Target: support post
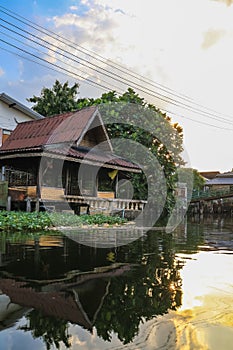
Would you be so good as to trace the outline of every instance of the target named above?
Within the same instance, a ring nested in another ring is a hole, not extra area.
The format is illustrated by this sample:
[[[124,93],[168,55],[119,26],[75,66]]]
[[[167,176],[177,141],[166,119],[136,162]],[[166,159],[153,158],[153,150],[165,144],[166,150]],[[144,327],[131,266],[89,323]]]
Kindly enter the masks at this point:
[[[1,181],[5,181],[5,166],[2,166],[1,175]]]
[[[39,212],[39,201],[41,197],[41,191],[42,177],[43,171],[42,167],[43,163],[42,164],[43,160],[42,158],[41,158],[38,163],[37,176],[36,194],[36,205],[35,210]]]
[[[30,198],[26,198],[26,212],[31,212],[31,199]]]
[[[40,201],[38,197],[37,196],[36,201],[35,211],[39,212],[40,206]]]
[[[7,211],[11,211],[11,196],[8,196],[7,201],[7,205],[6,209]]]

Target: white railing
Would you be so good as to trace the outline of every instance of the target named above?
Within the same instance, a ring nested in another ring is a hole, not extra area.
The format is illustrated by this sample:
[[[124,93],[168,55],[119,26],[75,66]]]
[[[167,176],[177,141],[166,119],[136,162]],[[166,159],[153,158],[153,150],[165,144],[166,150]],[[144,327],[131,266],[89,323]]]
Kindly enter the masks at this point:
[[[99,210],[103,210],[107,212],[111,212],[119,210],[119,211],[124,210],[141,211],[145,208],[144,207],[147,202],[145,200],[123,199],[102,198],[96,197],[81,196],[69,195],[65,195],[64,198],[65,199],[70,203],[81,203],[79,204],[85,203],[89,205],[90,209]]]

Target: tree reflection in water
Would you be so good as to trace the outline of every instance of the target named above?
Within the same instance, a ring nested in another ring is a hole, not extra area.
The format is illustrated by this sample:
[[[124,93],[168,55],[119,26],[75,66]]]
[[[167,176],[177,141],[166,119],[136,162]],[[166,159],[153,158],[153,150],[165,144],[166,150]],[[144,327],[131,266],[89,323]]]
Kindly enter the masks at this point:
[[[146,321],[156,316],[166,313],[169,309],[176,310],[181,304],[182,293],[181,288],[181,280],[179,271],[183,265],[176,261],[174,251],[172,248],[170,236],[164,236],[160,239],[154,235],[150,235],[143,243],[138,241],[132,245],[119,249],[122,250],[127,250],[128,261],[133,263],[137,262],[138,266],[127,274],[117,278],[112,279],[108,294],[101,310],[95,323],[97,334],[105,340],[110,341],[113,331],[124,344],[130,343],[138,333],[140,322]]]
[[[68,322],[65,320],[58,319],[52,316],[46,316],[39,310],[33,309],[26,317],[29,322],[25,325],[18,328],[24,331],[31,331],[33,338],[41,338],[46,345],[46,350],[50,350],[53,345],[58,349],[60,348],[60,342],[63,342],[67,349],[71,347],[70,339],[70,335],[68,333]]]
[[[170,310],[176,310],[181,304],[182,300],[182,296],[180,272],[182,265],[175,257],[175,251],[172,242],[172,237],[168,235],[149,234],[145,240],[139,240],[130,245],[119,247],[114,252],[108,252],[106,259],[111,255],[111,260],[115,262],[125,262],[132,264],[133,268],[128,272],[120,276],[111,278],[108,284],[108,292],[105,296],[100,309],[93,323],[99,337],[107,341],[111,341],[111,334],[115,333],[122,343],[126,344],[132,341],[139,331],[140,323],[152,319],[158,315],[162,315]],[[63,342],[67,348],[71,346],[69,340],[70,336],[68,333],[68,322],[51,316],[46,316],[40,311],[34,309],[27,316],[28,324],[20,328],[25,331],[31,331],[34,338],[42,338],[49,350],[53,344],[59,349],[59,343]]]

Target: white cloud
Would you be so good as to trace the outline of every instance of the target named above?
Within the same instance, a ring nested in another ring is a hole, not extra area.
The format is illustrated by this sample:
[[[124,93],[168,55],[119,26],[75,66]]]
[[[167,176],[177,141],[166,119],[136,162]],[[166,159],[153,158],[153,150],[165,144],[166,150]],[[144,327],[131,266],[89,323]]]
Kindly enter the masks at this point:
[[[220,86],[224,81],[226,86],[230,86],[232,73],[230,62],[232,58],[233,46],[232,38],[233,34],[233,7],[227,7],[218,2],[207,0],[198,0],[192,1],[178,0],[141,0],[135,1],[114,0],[110,2],[106,0],[82,0],[88,9],[83,16],[68,12],[61,16],[56,16],[50,19],[55,24],[55,30],[72,41],[103,56],[127,66],[143,75],[204,102],[204,104],[218,108],[222,105],[228,103],[228,90],[225,97]],[[215,76],[221,83],[216,85],[214,90],[212,83]],[[72,50],[78,56],[78,51]]]
[[[71,6],[68,8],[72,11],[77,11],[78,10],[78,6]]]

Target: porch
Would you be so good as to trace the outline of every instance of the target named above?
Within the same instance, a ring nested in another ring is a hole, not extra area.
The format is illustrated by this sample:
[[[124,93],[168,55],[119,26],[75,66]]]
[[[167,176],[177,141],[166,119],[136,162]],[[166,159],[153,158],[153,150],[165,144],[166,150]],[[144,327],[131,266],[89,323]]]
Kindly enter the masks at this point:
[[[97,197],[70,195],[65,195],[62,193],[62,189],[48,188],[41,193],[48,194],[43,198],[38,199],[34,196],[30,197],[27,195],[34,193],[37,188],[15,187],[8,188],[7,200],[4,206],[10,210],[26,210],[24,211],[44,210],[68,212],[72,212],[78,215],[83,214],[95,214],[100,213],[108,215],[118,214],[123,217],[133,218],[135,214],[143,210],[145,205],[147,202],[145,200],[129,199]]]
[[[0,189],[4,187],[4,194],[5,202],[1,206],[11,210],[35,211],[44,210],[67,212],[72,212],[78,215],[83,214],[95,214],[100,213],[108,215],[118,214],[123,217],[132,218],[144,209],[146,202],[145,200],[126,198],[116,198],[122,189],[118,187],[118,194],[114,189],[103,187],[103,169],[100,171],[102,182],[99,179],[98,184],[102,183],[101,188],[94,186],[95,190],[93,194],[93,185],[91,190],[86,187],[82,188],[81,193],[77,186],[77,182],[73,182],[67,186],[67,182],[64,187],[50,186],[46,185],[42,182],[40,186],[40,196],[38,196],[38,187],[35,183],[37,178],[27,171],[13,169],[12,167],[5,167],[4,172],[4,181],[0,182]],[[88,184],[97,182],[89,179]],[[115,178],[114,187],[117,186]],[[104,185],[108,185],[105,180]]]

